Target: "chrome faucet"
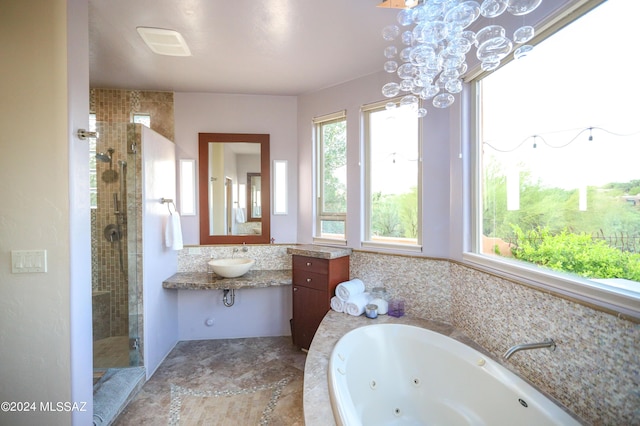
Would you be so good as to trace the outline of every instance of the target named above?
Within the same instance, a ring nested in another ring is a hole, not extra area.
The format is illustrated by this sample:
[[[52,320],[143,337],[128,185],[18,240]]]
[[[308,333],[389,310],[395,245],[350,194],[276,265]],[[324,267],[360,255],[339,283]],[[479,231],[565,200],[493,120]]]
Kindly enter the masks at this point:
[[[526,350],[542,348],[549,348],[550,351],[555,351],[556,347],[556,344],[553,339],[548,339],[544,341],[537,343],[522,344],[513,346],[507,350],[503,356],[505,360],[509,359],[513,354],[517,352],[522,350]]]

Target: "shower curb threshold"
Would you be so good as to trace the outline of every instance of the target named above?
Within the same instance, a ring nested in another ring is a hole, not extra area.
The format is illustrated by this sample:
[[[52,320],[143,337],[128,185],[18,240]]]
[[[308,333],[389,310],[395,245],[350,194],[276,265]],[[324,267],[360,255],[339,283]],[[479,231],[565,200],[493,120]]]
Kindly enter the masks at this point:
[[[127,368],[110,368],[107,371],[94,386],[93,391],[94,412],[93,417],[93,426],[108,426],[112,424],[117,417],[124,409],[142,387],[145,381],[146,372],[144,367],[129,367]]]

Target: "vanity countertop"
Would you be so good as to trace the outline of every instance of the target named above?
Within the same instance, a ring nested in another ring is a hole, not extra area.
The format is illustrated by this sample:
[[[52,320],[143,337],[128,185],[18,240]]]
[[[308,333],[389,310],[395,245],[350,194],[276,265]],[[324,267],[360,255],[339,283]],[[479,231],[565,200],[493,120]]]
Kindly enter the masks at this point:
[[[217,290],[226,289],[257,288],[288,285],[291,285],[292,281],[291,270],[287,269],[285,270],[251,270],[242,276],[234,278],[225,278],[205,272],[179,272],[168,278],[163,283],[163,288],[170,289],[182,289],[203,290],[210,289]]]
[[[340,248],[315,245],[301,245],[293,247],[287,248],[287,254],[326,259],[333,259],[350,255],[352,252],[352,248]]]

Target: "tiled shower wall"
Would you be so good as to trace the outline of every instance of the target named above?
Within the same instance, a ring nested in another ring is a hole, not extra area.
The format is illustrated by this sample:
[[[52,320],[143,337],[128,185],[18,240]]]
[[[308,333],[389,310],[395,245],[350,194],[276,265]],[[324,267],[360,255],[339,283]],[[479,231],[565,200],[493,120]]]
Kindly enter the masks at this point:
[[[121,175],[118,159],[127,161],[127,184],[130,195],[127,200],[127,223],[122,225],[123,237],[121,242],[122,248],[123,270],[129,272],[121,272],[119,245],[104,238],[104,229],[107,225],[116,223],[113,193],[120,193],[120,178],[114,182],[104,182],[101,177],[109,167],[108,163],[97,162],[98,208],[92,210],[92,289],[95,295],[109,293],[110,297],[107,302],[104,296],[94,297],[94,313],[101,313],[100,317],[94,319],[94,339],[122,335],[142,336],[142,286],[134,286],[142,281],[141,250],[138,244],[141,240],[140,218],[136,216],[136,207],[141,205],[140,185],[134,186],[134,181],[140,182],[141,176],[140,151],[137,158],[131,155],[130,143],[137,141],[140,150],[140,137],[139,126],[128,125],[134,113],[150,114],[152,129],[170,139],[174,139],[173,94],[168,92],[151,92],[93,88],[90,92],[90,111],[95,113],[100,136],[97,141],[97,152],[106,152],[110,148],[114,149],[112,167]],[[138,332],[129,329],[131,314],[136,317],[132,327],[137,323]],[[124,202],[120,196],[121,210],[125,210]],[[137,235],[128,235],[129,229]],[[130,292],[129,283],[133,286]]]
[[[168,139],[174,142],[174,105],[172,92],[160,92],[133,90],[107,89],[92,88],[90,92],[90,110],[96,114],[97,121],[113,123],[130,123],[134,113],[149,114],[151,121],[151,128]]]
[[[116,194],[120,204],[120,211],[124,212],[124,206],[122,198],[121,187],[122,168],[118,165],[118,161],[127,161],[126,124],[98,123],[97,129],[100,135],[96,143],[97,152],[106,152],[111,147],[113,151],[111,168],[118,173],[118,178],[113,181],[106,182],[101,178],[110,167],[108,163],[97,162],[97,208],[92,210],[92,286],[93,294],[109,293],[108,307],[109,309],[108,324],[104,324],[104,316],[99,324],[94,316],[94,339],[115,336],[128,335],[128,278],[127,245],[128,225],[122,216],[117,217],[114,198]],[[119,220],[122,237],[120,241],[111,241],[104,235],[105,228],[110,225],[116,225]],[[122,250],[122,266],[120,262],[120,250]],[[99,312],[94,303],[94,313]],[[97,296],[93,296],[94,301],[99,300]]]

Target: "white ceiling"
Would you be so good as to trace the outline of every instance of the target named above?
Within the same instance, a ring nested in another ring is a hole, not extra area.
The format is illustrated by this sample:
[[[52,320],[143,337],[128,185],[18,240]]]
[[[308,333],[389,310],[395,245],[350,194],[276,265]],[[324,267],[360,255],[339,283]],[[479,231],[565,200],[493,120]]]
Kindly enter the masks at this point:
[[[383,50],[387,43],[381,38],[382,27],[395,22],[396,10],[375,7],[379,0],[90,0],[90,79],[92,87],[185,92],[202,92],[277,95],[299,95],[335,85],[381,70],[384,62]],[[139,26],[157,27],[176,30],[183,35],[192,53],[190,57],[163,56],[152,53],[135,30]]]

